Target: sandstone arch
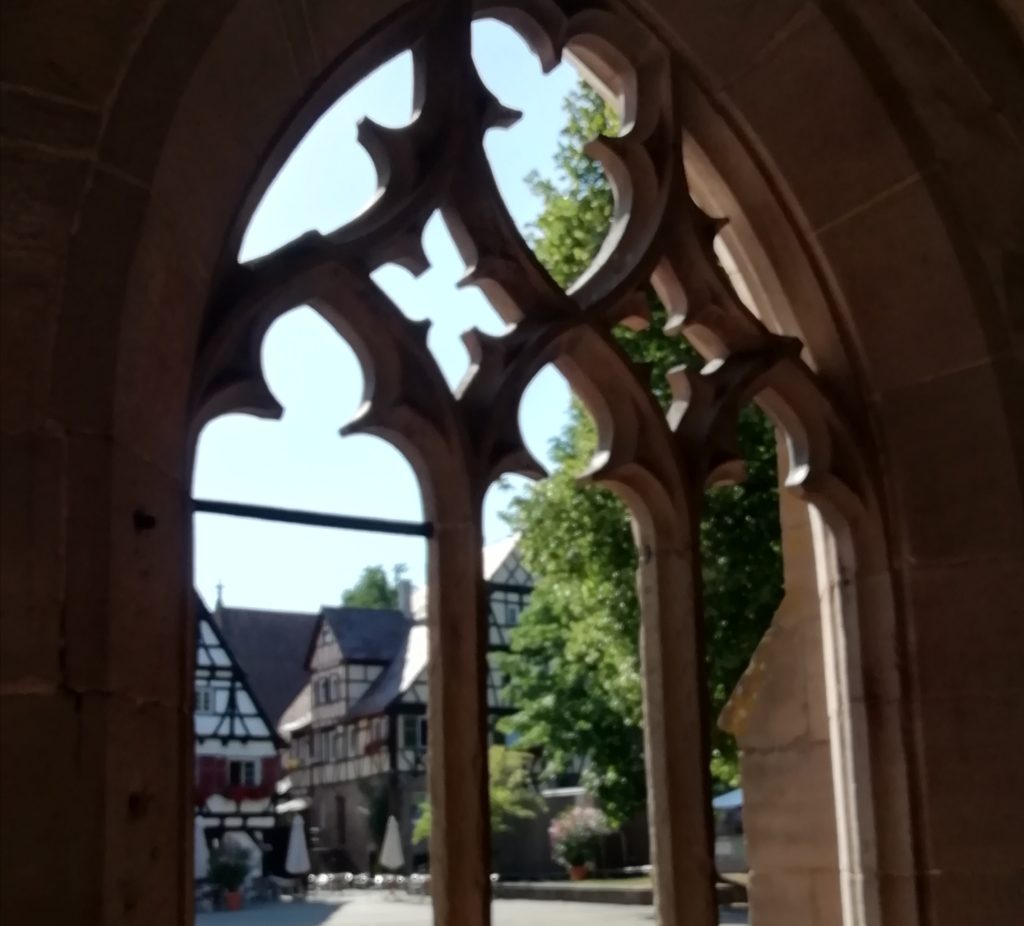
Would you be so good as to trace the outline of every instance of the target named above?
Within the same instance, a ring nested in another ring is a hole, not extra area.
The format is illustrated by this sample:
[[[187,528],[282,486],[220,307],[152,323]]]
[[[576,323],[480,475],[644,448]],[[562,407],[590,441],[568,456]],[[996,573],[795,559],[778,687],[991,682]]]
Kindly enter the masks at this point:
[[[188,388],[211,281],[230,249],[224,239],[281,128],[314,93],[336,94],[347,71],[362,71],[359,49],[385,18],[405,16],[417,4],[383,3],[357,10],[330,3],[209,3],[177,2],[55,12],[33,2],[4,31],[3,397],[5,915],[19,915],[29,897],[45,896],[51,915],[108,923],[186,921],[185,801],[190,773],[183,762],[188,732]],[[994,4],[957,9],[934,0],[890,4],[770,2],[745,15],[709,1],[649,3],[629,7],[673,41],[693,80],[686,124],[738,209],[729,213],[757,245],[745,258],[806,341],[810,360],[851,409],[875,470],[886,549],[865,577],[894,598],[896,639],[863,638],[898,675],[865,677],[865,706],[887,738],[873,748],[907,753],[908,818],[882,818],[895,834],[911,833],[910,867],[883,871],[883,911],[914,897],[916,921],[941,926],[1020,907],[1022,801],[997,805],[997,795],[1020,783],[1024,759],[1019,748],[992,755],[994,738],[1019,728],[1024,698],[1018,673],[1024,552],[1024,390],[1021,379],[1024,99],[1020,35]],[[44,871],[18,849],[25,839],[51,847],[51,866],[67,873],[61,894],[43,888]],[[48,771],[68,766],[78,772],[67,789],[49,786]],[[812,85],[821,105],[809,120],[804,94]],[[333,84],[319,80],[342,57]],[[872,772],[883,790],[888,763]]]

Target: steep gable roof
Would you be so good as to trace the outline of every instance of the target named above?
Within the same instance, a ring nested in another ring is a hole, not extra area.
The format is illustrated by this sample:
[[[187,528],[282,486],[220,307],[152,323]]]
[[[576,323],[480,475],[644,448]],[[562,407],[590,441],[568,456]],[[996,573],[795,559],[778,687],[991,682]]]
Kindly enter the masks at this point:
[[[423,622],[410,625],[405,639],[399,653],[377,677],[362,696],[347,712],[346,720],[382,713],[397,699],[414,684],[427,665],[428,657],[428,628]]]
[[[404,613],[395,609],[377,609],[346,607],[324,607],[321,611],[322,618],[327,622],[345,661],[362,662],[389,663],[400,653],[412,623]]]
[[[282,736],[290,739],[296,733],[309,727],[312,721],[312,695],[311,686],[307,683],[301,690],[282,715],[278,727],[278,733]]]
[[[251,691],[276,729],[282,716],[308,681],[305,659],[318,619],[317,614],[221,607],[214,611],[213,618],[248,680]]]

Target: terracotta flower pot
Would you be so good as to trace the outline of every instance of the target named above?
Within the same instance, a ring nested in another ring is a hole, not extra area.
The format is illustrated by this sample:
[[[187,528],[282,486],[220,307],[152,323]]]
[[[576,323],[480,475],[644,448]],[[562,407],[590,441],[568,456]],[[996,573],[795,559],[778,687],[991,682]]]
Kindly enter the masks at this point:
[[[589,874],[589,868],[585,863],[578,865],[570,865],[569,872],[570,880],[575,881],[579,881],[587,879]]]
[[[228,911],[237,911],[241,909],[243,904],[243,896],[240,890],[234,891],[225,891],[225,906]]]

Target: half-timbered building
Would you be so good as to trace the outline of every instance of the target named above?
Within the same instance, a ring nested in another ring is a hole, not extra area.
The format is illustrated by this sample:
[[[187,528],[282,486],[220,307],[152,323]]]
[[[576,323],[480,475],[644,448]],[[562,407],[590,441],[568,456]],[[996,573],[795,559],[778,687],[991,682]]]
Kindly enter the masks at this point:
[[[341,607],[322,609],[308,659],[309,685],[285,712],[279,730],[289,742],[286,758],[292,794],[308,804],[322,866],[329,868],[369,869],[377,850],[378,828],[389,812],[397,816],[406,846],[406,859],[416,858],[409,840],[419,805],[426,794],[426,753],[429,736],[427,716],[427,668],[428,656],[425,599],[421,589],[402,610],[372,610]],[[532,581],[519,556],[514,537],[485,549],[484,565],[489,584],[489,646],[488,699],[492,740],[505,741],[497,722],[512,711],[503,692],[505,682],[494,656],[509,647],[509,635],[527,604]]]
[[[201,602],[197,602],[198,622],[196,640],[194,722],[195,748],[195,811],[209,839],[228,839],[250,850],[251,866],[255,875],[261,872],[267,838],[275,823],[273,800],[280,767],[279,750],[283,743],[271,721],[252,692],[247,678],[217,626]]]
[[[533,579],[523,563],[517,545],[515,536],[484,548],[484,569],[488,584],[488,659],[487,692],[491,738],[494,743],[505,743],[505,736],[497,727],[501,718],[513,712],[514,708],[508,701],[505,690],[507,680],[500,668],[498,654],[509,651],[511,633],[529,602]]]

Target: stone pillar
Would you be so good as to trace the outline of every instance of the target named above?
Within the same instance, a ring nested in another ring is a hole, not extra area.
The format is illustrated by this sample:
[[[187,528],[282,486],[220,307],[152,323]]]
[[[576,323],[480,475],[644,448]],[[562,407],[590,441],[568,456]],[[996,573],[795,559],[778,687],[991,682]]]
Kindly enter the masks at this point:
[[[699,568],[692,543],[688,549],[668,539],[648,541],[641,538],[637,583],[642,615],[641,646],[644,687],[644,718],[652,865],[654,877],[656,914],[659,926],[712,926],[717,923],[708,748],[708,697],[705,671]]]
[[[433,906],[436,926],[486,926],[490,921],[490,910],[486,719],[486,649],[487,621],[482,619],[486,602],[482,566],[482,537],[479,525],[470,518],[449,520],[442,511],[434,520],[434,534],[430,544],[428,579],[428,618],[430,647],[428,712],[430,736],[428,760],[432,826],[430,847]]]
[[[842,920],[839,890],[839,868],[824,666],[821,613],[810,513],[806,504],[785,491],[779,494],[784,562],[785,596],[721,718],[721,726],[736,736],[740,747],[744,804],[743,815],[750,877],[749,890],[752,914],[759,926],[840,926]]]

